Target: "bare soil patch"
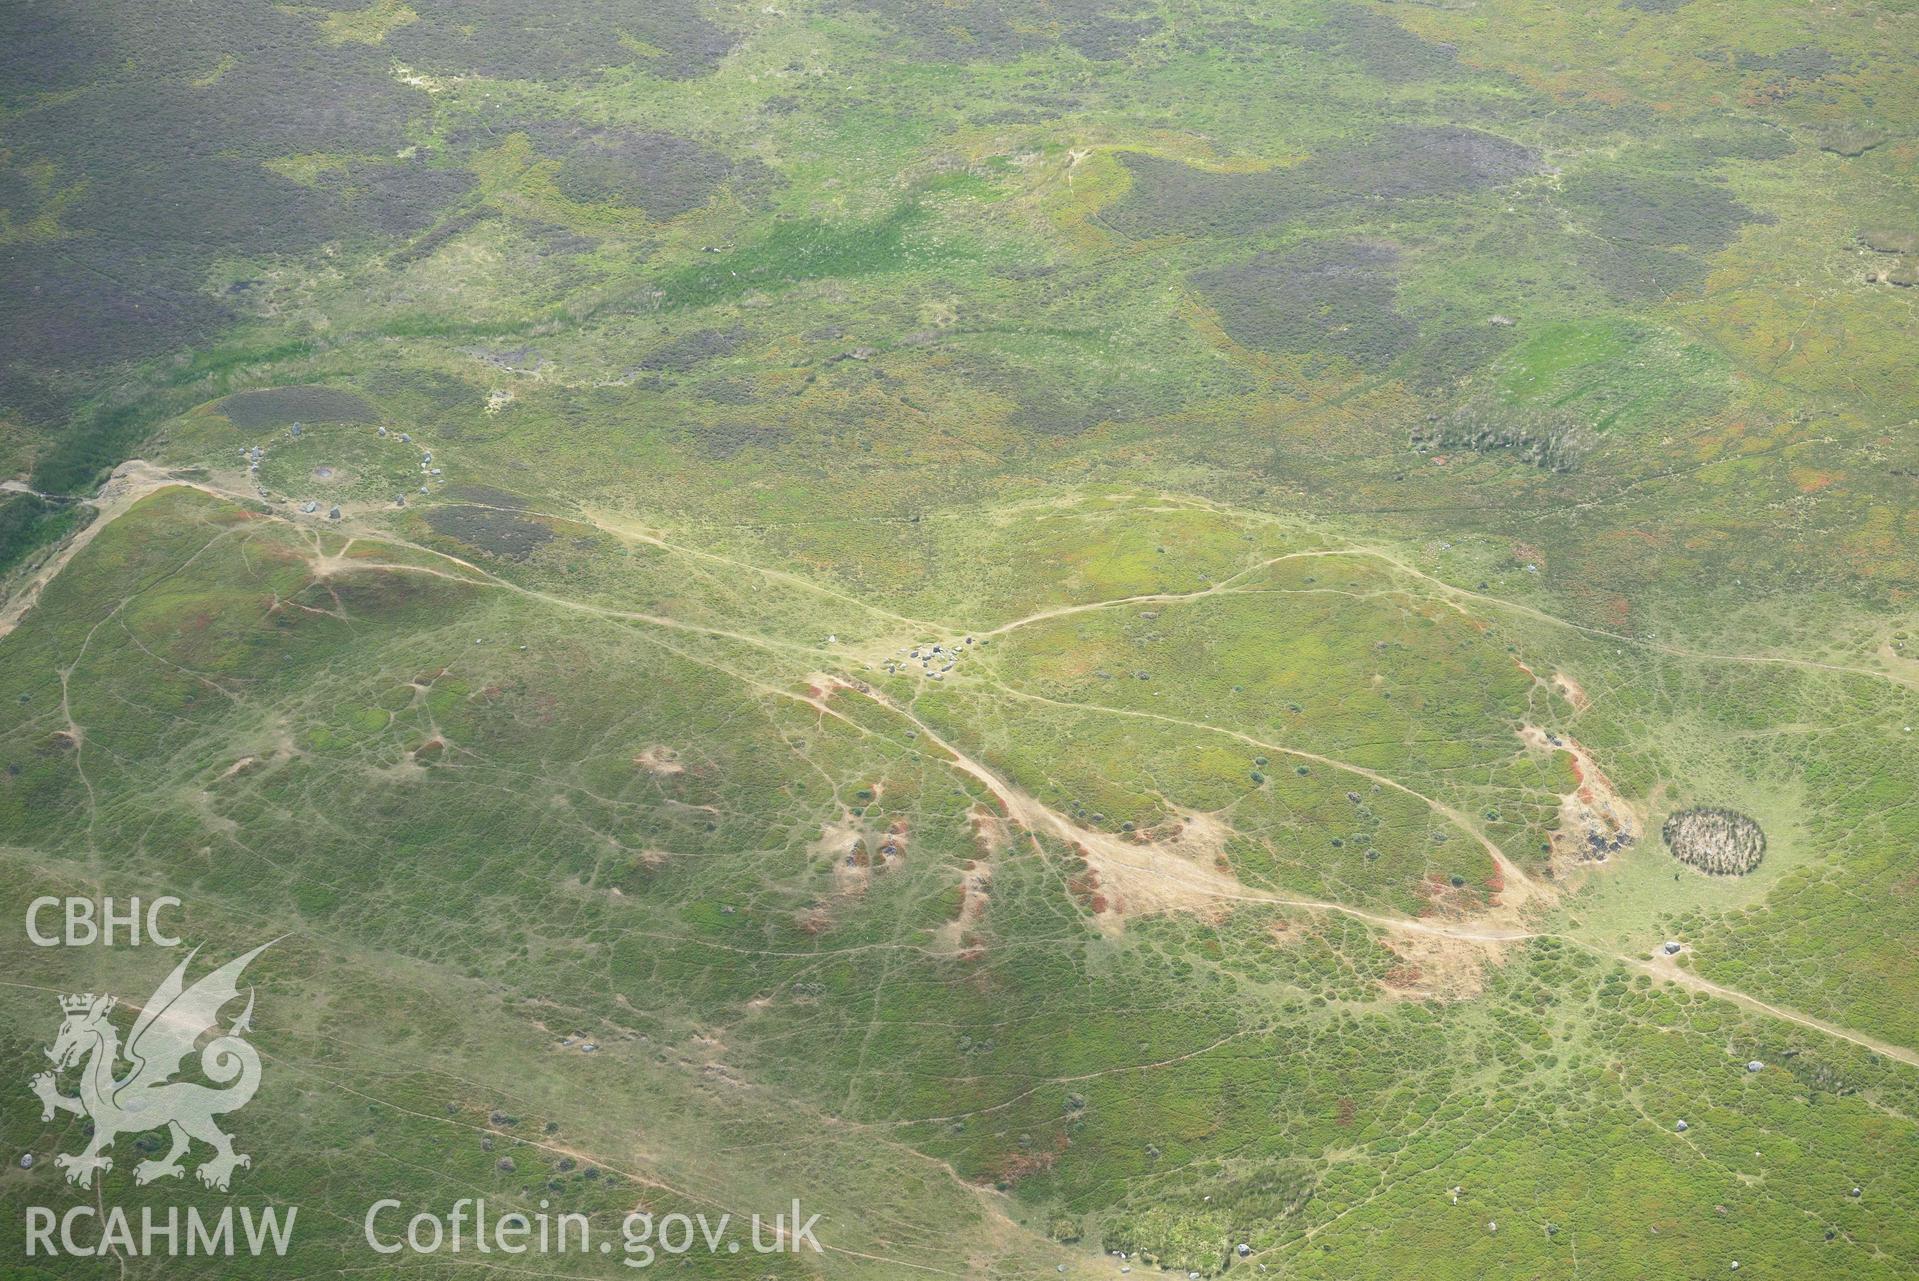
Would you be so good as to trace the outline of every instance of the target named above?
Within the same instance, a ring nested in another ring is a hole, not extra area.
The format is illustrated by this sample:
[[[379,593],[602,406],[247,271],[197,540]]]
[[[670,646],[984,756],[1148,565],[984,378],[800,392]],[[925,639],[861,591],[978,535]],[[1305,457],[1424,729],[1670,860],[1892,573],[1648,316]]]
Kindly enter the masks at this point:
[[[1383,941],[1401,961],[1388,975],[1383,988],[1388,996],[1399,999],[1452,1002],[1470,999],[1484,992],[1486,967],[1499,961],[1503,945],[1496,942],[1430,934],[1398,933],[1385,936]]]
[[[1562,671],[1555,671],[1552,680],[1553,684],[1566,699],[1576,713],[1582,713],[1590,707],[1590,700],[1583,688],[1574,678]]]
[[[663,745],[652,745],[633,757],[633,763],[656,776],[668,777],[684,773],[684,767],[676,750]]]
[[[1565,751],[1571,756],[1577,783],[1574,790],[1561,797],[1559,829],[1552,839],[1554,871],[1570,872],[1581,866],[1606,862],[1612,855],[1636,843],[1644,830],[1633,806],[1622,797],[1589,754],[1578,742],[1529,725],[1520,732],[1523,741],[1538,751]]]

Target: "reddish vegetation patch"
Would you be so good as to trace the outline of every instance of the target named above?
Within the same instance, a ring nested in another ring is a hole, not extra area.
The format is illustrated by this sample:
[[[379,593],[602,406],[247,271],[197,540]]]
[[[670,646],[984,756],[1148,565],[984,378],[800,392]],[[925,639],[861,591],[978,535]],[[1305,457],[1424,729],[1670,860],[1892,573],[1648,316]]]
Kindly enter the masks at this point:
[[[276,544],[261,545],[257,543],[249,549],[249,557],[281,566],[288,566],[307,563],[306,554],[288,546]]]
[[[1383,982],[1389,987],[1403,990],[1417,988],[1425,974],[1420,966],[1408,962],[1393,966],[1387,973]]]
[[[986,940],[972,928],[983,913],[987,902],[986,894],[973,888],[970,875],[961,882],[961,892],[950,920],[933,932],[935,942],[941,954],[949,960],[969,965],[979,962],[986,954]]]
[[[444,740],[436,736],[428,740],[415,750],[413,754],[416,761],[426,762],[437,758],[443,751],[445,747]]]
[[[1420,893],[1426,904],[1417,912],[1420,917],[1443,915],[1450,917],[1461,917],[1490,906],[1489,899],[1482,897],[1479,889],[1470,884],[1454,886],[1445,874],[1429,872],[1420,885]]]
[[[1071,1141],[1062,1133],[1056,1137],[1052,1148],[1044,1150],[1014,1151],[1003,1154],[993,1169],[995,1182],[1008,1185],[1016,1184],[1025,1177],[1050,1169]]]
[[[1382,977],[1381,987],[1388,998],[1421,1001],[1453,1001],[1473,998],[1483,990],[1485,969],[1499,960],[1500,944],[1431,935],[1404,934],[1387,941],[1398,962]]]
[[[1099,877],[1097,872],[1089,868],[1069,878],[1067,885],[1068,893],[1083,905],[1089,905],[1095,897],[1099,884]],[[1103,910],[1104,901],[1102,896],[1101,901]]]
[[[1790,473],[1791,480],[1797,490],[1802,493],[1814,493],[1833,485],[1840,478],[1837,473],[1807,468],[1793,468]]]
[[[1003,815],[980,805],[975,805],[969,812],[969,822],[975,844],[981,857],[989,858],[998,852],[1004,843],[1004,831],[999,825]]]
[[[1352,1125],[1356,1115],[1356,1105],[1351,1098],[1342,1097],[1337,1102],[1337,1123],[1345,1128]]]
[[[230,507],[220,511],[205,513],[200,518],[215,524],[232,525],[263,522],[273,518],[269,513],[252,511],[237,507]],[[186,493],[192,491],[185,489],[173,489],[173,493]]]
[[[1570,738],[1554,739],[1545,730],[1529,726],[1520,731],[1522,740],[1535,750],[1565,752],[1576,783],[1574,789],[1561,798],[1558,829],[1551,838],[1557,871],[1565,871],[1580,864],[1604,862],[1612,854],[1635,843],[1641,830],[1638,816],[1578,742]]]

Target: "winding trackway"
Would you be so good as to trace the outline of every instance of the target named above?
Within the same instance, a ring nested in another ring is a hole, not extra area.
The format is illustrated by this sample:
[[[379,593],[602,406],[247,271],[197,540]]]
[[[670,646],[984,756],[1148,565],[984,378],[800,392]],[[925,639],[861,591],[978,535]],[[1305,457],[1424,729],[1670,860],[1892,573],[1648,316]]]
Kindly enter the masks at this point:
[[[1268,558],[1206,588],[1180,593],[1151,593],[1049,608],[987,629],[973,629],[975,635],[997,636],[1053,619],[1143,603],[1183,603],[1218,595],[1246,594],[1247,589],[1231,586],[1238,580],[1267,567],[1293,559],[1342,556],[1363,557],[1381,561],[1408,576],[1432,586],[1458,610],[1457,599],[1469,600],[1557,627],[1693,661],[1769,665],[1879,679],[1908,688],[1919,689],[1919,680],[1890,669],[1864,667],[1777,655],[1743,654],[1695,650],[1578,623],[1521,603],[1459,587],[1413,566],[1390,552],[1376,547],[1355,546],[1294,552]]]
[[[0,639],[11,633],[24,615],[38,600],[41,592],[105,527],[144,497],[170,485],[183,484],[142,460],[130,460],[117,468],[98,496],[85,502],[96,509],[95,519],[70,537],[0,609]],[[0,487],[13,492],[34,492],[13,482]],[[233,495],[221,493],[221,497],[232,499]]]
[[[1390,553],[1376,548],[1352,548],[1352,554],[1369,556],[1384,561],[1412,577],[1431,584],[1447,595],[1471,600],[1514,613],[1554,626],[1693,661],[1781,666],[1879,679],[1911,689],[1919,689],[1919,679],[1883,668],[1870,668],[1776,655],[1756,655],[1693,650],[1574,622],[1519,603],[1458,587],[1409,565]]]
[[[1096,848],[1101,858],[1152,877],[1178,877],[1181,887],[1206,898],[1261,903],[1350,916],[1391,930],[1473,942],[1509,942],[1544,936],[1536,932],[1515,928],[1489,928],[1436,923],[1370,911],[1335,902],[1292,897],[1248,888],[1231,878],[1178,858],[1143,861],[1140,847],[1105,833],[1079,827],[1064,815],[1007,782],[982,763],[958,749],[910,711],[877,694],[836,677],[820,676],[835,688],[863,695],[914,726],[920,735],[950,757],[950,763],[985,786],[1004,805],[1013,821],[1030,833],[1045,831],[1069,846]],[[1312,756],[1332,767],[1340,764],[1327,758]]]
[[[1073,703],[1013,689],[995,682],[994,688],[1013,698],[1054,706],[1062,709],[1146,719],[1200,731],[1230,737],[1255,748],[1316,763],[1363,778],[1420,801],[1475,839],[1500,871],[1509,889],[1517,885],[1519,892],[1514,907],[1522,907],[1541,893],[1536,883],[1504,854],[1499,847],[1470,823],[1462,813],[1435,798],[1429,797],[1375,770],[1305,750],[1267,742],[1240,731],[1150,711],[1118,708],[1097,704]]]
[[[1202,896],[1346,915],[1393,931],[1487,944],[1551,937],[1640,969],[1652,975],[1851,1043],[1919,1069],[1919,1053],[1764,1001],[1686,971],[1664,957],[1645,958],[1606,950],[1564,933],[1432,923],[1333,903],[1254,891],[1180,858],[1140,861],[1140,850],[1107,834],[1082,829],[953,746],[911,712],[867,688],[835,675],[817,677],[829,687],[862,695],[910,723],[960,769],[989,789],[1027,832],[1046,831],[1068,844],[1097,847],[1101,857],[1146,876],[1179,878],[1183,889]],[[1182,594],[1153,594],[1049,609],[981,633],[994,636],[1047,619],[1145,601],[1187,600],[1234,590],[1231,583],[1268,565],[1299,557],[1354,555],[1374,557],[1451,595],[1516,612],[1546,623],[1690,659],[1780,665],[1877,678],[1918,689],[1919,684],[1892,672],[1774,656],[1719,654],[1687,650],[1577,624],[1531,607],[1455,587],[1377,548],[1355,547],[1291,553],[1268,559],[1203,590]],[[104,528],[147,495],[172,486],[195,489],[227,501],[254,506],[251,497],[204,482],[173,477],[146,461],[124,462],[95,503],[100,515],[62,547],[0,613],[0,639],[10,633],[44,588]],[[729,639],[757,647],[818,656],[817,648],[558,596],[510,582],[455,556],[381,532],[377,540],[438,557],[479,577],[417,565],[355,561],[355,567],[413,573],[507,589],[554,606],[617,620]],[[1352,773],[1418,799],[1476,837],[1512,886],[1522,887],[1522,906],[1543,891],[1455,810],[1375,771],[1302,750],[1264,742],[1238,731],[1152,712],[1070,703],[996,686],[1009,696],[1072,710],[1132,716],[1234,737],[1246,744]],[[799,702],[865,733],[870,731],[818,698],[747,680],[764,693]],[[686,551],[653,536],[586,522],[613,534],[675,551]],[[760,571],[780,580],[841,595],[783,571]],[[760,568],[708,553],[709,558],[751,570]],[[913,620],[877,609],[873,612],[912,624]]]
[[[1649,959],[1628,957],[1620,954],[1602,953],[1615,956],[1653,975],[1692,989],[1725,999],[1748,1009],[1775,1017],[1848,1042],[1914,1067],[1919,1067],[1919,1052],[1872,1038],[1815,1018],[1771,1004],[1741,992],[1714,983],[1678,966],[1671,957],[1657,955]],[[1567,939],[1579,946],[1589,946],[1575,939]]]
[[[1247,590],[1231,586],[1237,581],[1261,570],[1289,560],[1367,554],[1362,551],[1341,548],[1308,550],[1283,554],[1262,560],[1208,587],[1185,593],[1149,593],[1049,608],[985,630],[975,630],[972,634],[991,638],[1035,624],[1063,617],[1144,603],[1184,603],[1217,594],[1240,594]]]

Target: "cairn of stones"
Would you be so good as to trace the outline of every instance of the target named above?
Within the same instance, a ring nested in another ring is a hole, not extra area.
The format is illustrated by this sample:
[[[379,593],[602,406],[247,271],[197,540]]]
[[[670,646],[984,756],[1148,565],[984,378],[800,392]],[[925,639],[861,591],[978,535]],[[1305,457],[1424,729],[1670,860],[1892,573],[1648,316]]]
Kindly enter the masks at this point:
[[[1717,808],[1700,808],[1673,813],[1662,827],[1662,837],[1675,857],[1699,870],[1716,875],[1744,875],[1758,865],[1765,853],[1766,838],[1762,829],[1753,819],[1734,811]]]

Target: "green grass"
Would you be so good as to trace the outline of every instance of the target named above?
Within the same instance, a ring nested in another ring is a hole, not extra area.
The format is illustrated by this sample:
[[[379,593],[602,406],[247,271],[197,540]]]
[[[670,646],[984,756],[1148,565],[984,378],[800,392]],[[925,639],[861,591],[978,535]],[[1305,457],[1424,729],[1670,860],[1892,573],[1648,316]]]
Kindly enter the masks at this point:
[[[930,219],[917,207],[908,203],[871,222],[838,225],[814,221],[778,222],[764,238],[706,262],[697,262],[667,274],[657,285],[661,307],[672,310],[695,308],[735,299],[750,292],[783,289],[804,282],[897,273],[919,266],[954,260],[956,248],[929,241]]]
[[[0,501],[0,573],[11,569],[37,550],[59,541],[87,523],[88,511],[75,504],[55,503],[31,494],[12,494]]]
[[[369,1187],[427,1204],[472,1194],[593,1214],[818,1200],[840,1253],[809,1264],[698,1259],[689,1276],[1113,1275],[1118,1263],[1224,1275],[1400,1276],[1913,1276],[1915,1068],[1862,1042],[1919,1050],[1911,735],[1919,720],[1910,291],[1868,280],[1861,228],[1912,226],[1913,14],[1883,3],[1856,22],[1721,6],[1235,7],[982,5],[711,10],[662,0],[632,32],[567,3],[520,29],[414,2],[339,15],[232,9],[182,25],[108,5],[140,57],[66,61],[29,42],[0,181],[16,231],[0,409],[39,490],[79,494],[134,455],[208,488],[156,492],[96,533],[0,641],[0,847],[14,920],[35,892],[176,893],[207,956],[286,934],[258,975],[268,1092],[234,1124],[255,1161],[234,1197],[303,1205],[298,1256],[223,1270],[128,1260],[124,1276],[311,1276],[374,1266],[357,1239]],[[55,991],[151,992],[165,957],[39,950],[13,939],[0,1068],[17,1083],[39,1069]],[[683,156],[706,202],[667,218],[561,198],[552,176],[581,136],[615,156]],[[1694,804],[1738,808],[1768,832],[1761,868],[1730,882],[1684,869],[1658,843],[1663,816]],[[1581,778],[1528,729],[1578,745],[1632,810],[1640,839],[1596,865],[1549,854]],[[1593,446],[1559,472],[1500,448],[1412,447],[1425,425],[1465,412],[1576,423]],[[18,1096],[0,1124],[16,1154],[1,1206],[80,1203],[49,1159],[79,1139]],[[312,385],[353,393],[378,421],[238,427],[218,407],[234,391]],[[0,505],[0,570],[58,548],[83,509],[15,496]],[[945,679],[884,670],[901,648],[977,638]],[[1664,938],[1684,939],[1683,970],[1740,1000],[1654,979],[1640,964]],[[1325,310],[1246,326],[1246,278]],[[135,1207],[199,1194],[134,1186],[126,1151],[101,1196]],[[391,156],[344,192],[315,155]],[[1534,156],[1500,182],[1454,185],[1473,160]],[[1888,141],[1849,157],[1818,142],[1863,121]],[[106,1262],[21,1275],[124,1275]]]

